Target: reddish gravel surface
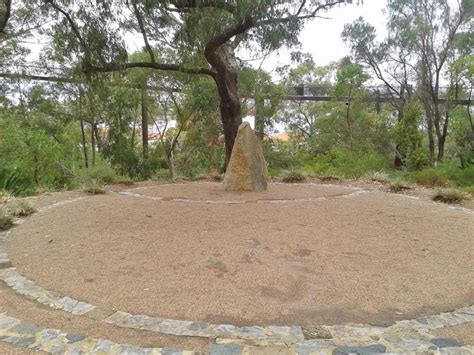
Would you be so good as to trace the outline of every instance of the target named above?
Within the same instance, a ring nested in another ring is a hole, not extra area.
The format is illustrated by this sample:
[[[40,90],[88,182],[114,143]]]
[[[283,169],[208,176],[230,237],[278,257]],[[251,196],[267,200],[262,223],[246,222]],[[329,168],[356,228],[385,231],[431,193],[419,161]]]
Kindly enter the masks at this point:
[[[267,193],[226,193],[218,182],[164,186],[153,186],[133,191],[144,196],[165,197],[164,202],[113,193],[94,196],[32,216],[23,225],[16,227],[7,242],[7,248],[15,268],[42,287],[102,306],[137,313],[179,319],[243,325],[266,324],[335,324],[349,322],[380,322],[436,313],[474,303],[474,214],[451,209],[444,205],[376,191],[345,197],[354,191],[345,186],[271,184]],[[328,199],[310,202],[260,203],[256,200],[320,198]],[[173,198],[220,202],[216,204],[173,202]],[[248,201],[240,204],[223,204],[230,200]]]

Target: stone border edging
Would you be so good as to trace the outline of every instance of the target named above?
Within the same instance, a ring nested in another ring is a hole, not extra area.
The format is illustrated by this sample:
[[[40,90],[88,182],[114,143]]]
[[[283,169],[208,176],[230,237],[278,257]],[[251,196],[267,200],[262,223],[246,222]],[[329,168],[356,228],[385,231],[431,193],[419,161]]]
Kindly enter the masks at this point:
[[[103,339],[97,339],[79,334],[63,332],[57,329],[44,328],[34,324],[25,323],[15,318],[7,316],[5,313],[0,313],[0,341],[24,348],[56,354],[60,353],[77,354],[85,353],[130,354],[144,354],[165,355],[169,354],[178,355],[196,355],[200,353],[198,352],[164,348],[144,348],[128,344],[123,344]]]
[[[352,324],[331,326],[323,325],[317,327],[329,333],[332,339],[321,339],[305,340],[302,327],[296,326],[272,326],[262,327],[258,326],[238,327],[231,325],[221,324],[217,325],[206,323],[150,317],[145,315],[133,315],[126,312],[109,310],[50,291],[43,289],[21,275],[12,267],[3,243],[12,231],[0,233],[0,278],[18,293],[54,309],[59,309],[72,314],[84,316],[121,327],[149,331],[167,335],[200,337],[216,339],[220,342],[226,343],[251,342],[257,345],[269,345],[282,344],[295,346],[295,349],[314,349],[310,351],[334,348],[342,344],[349,344],[368,347],[377,345],[381,345],[392,351],[423,349],[430,350],[445,348],[432,343],[433,337],[430,332],[437,329],[474,322],[474,306],[464,307],[454,311],[410,320],[397,321],[388,326],[375,326],[359,324]],[[53,204],[39,209],[39,213],[84,199],[86,197],[79,197]],[[448,341],[444,344],[455,344]],[[345,197],[353,194],[338,196]]]

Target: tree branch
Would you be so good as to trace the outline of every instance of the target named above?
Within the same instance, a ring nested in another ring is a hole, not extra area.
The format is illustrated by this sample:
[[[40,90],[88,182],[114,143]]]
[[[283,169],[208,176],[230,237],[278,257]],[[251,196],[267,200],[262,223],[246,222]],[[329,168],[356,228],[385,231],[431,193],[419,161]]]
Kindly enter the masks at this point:
[[[139,27],[142,34],[146,49],[150,56],[151,62],[154,63],[156,62],[154,54],[152,49],[149,43],[146,32],[142,17],[140,15],[136,0],[132,0],[132,3],[135,15],[136,16]]]

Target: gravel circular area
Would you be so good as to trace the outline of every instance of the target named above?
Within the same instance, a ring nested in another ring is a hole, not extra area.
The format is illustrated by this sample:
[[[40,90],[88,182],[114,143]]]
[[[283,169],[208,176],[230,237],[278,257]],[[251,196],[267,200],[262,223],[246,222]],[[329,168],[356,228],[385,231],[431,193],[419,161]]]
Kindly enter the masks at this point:
[[[164,197],[163,202],[112,193],[90,197],[34,215],[13,230],[13,237],[6,241],[8,253],[18,271],[42,287],[100,306],[141,314],[178,319],[247,325],[263,324],[288,325],[340,324],[349,322],[376,323],[438,313],[471,304],[474,298],[474,215],[439,204],[376,191],[355,195],[353,189],[344,186],[271,184],[268,193],[227,193],[219,183],[164,185],[135,189],[134,193],[145,196]],[[175,198],[208,201],[244,200],[241,204],[200,204],[171,201]],[[262,200],[292,200],[327,197],[310,202],[252,203]]]

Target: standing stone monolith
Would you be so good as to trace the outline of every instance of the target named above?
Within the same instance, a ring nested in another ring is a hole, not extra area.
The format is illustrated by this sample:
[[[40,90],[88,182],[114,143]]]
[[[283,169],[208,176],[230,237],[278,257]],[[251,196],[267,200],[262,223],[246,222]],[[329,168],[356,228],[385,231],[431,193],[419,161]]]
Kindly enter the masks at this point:
[[[231,157],[225,174],[224,183],[225,190],[234,191],[263,191],[267,189],[267,168],[262,149],[261,142],[254,133],[248,122],[244,122],[239,127],[232,151]]]

